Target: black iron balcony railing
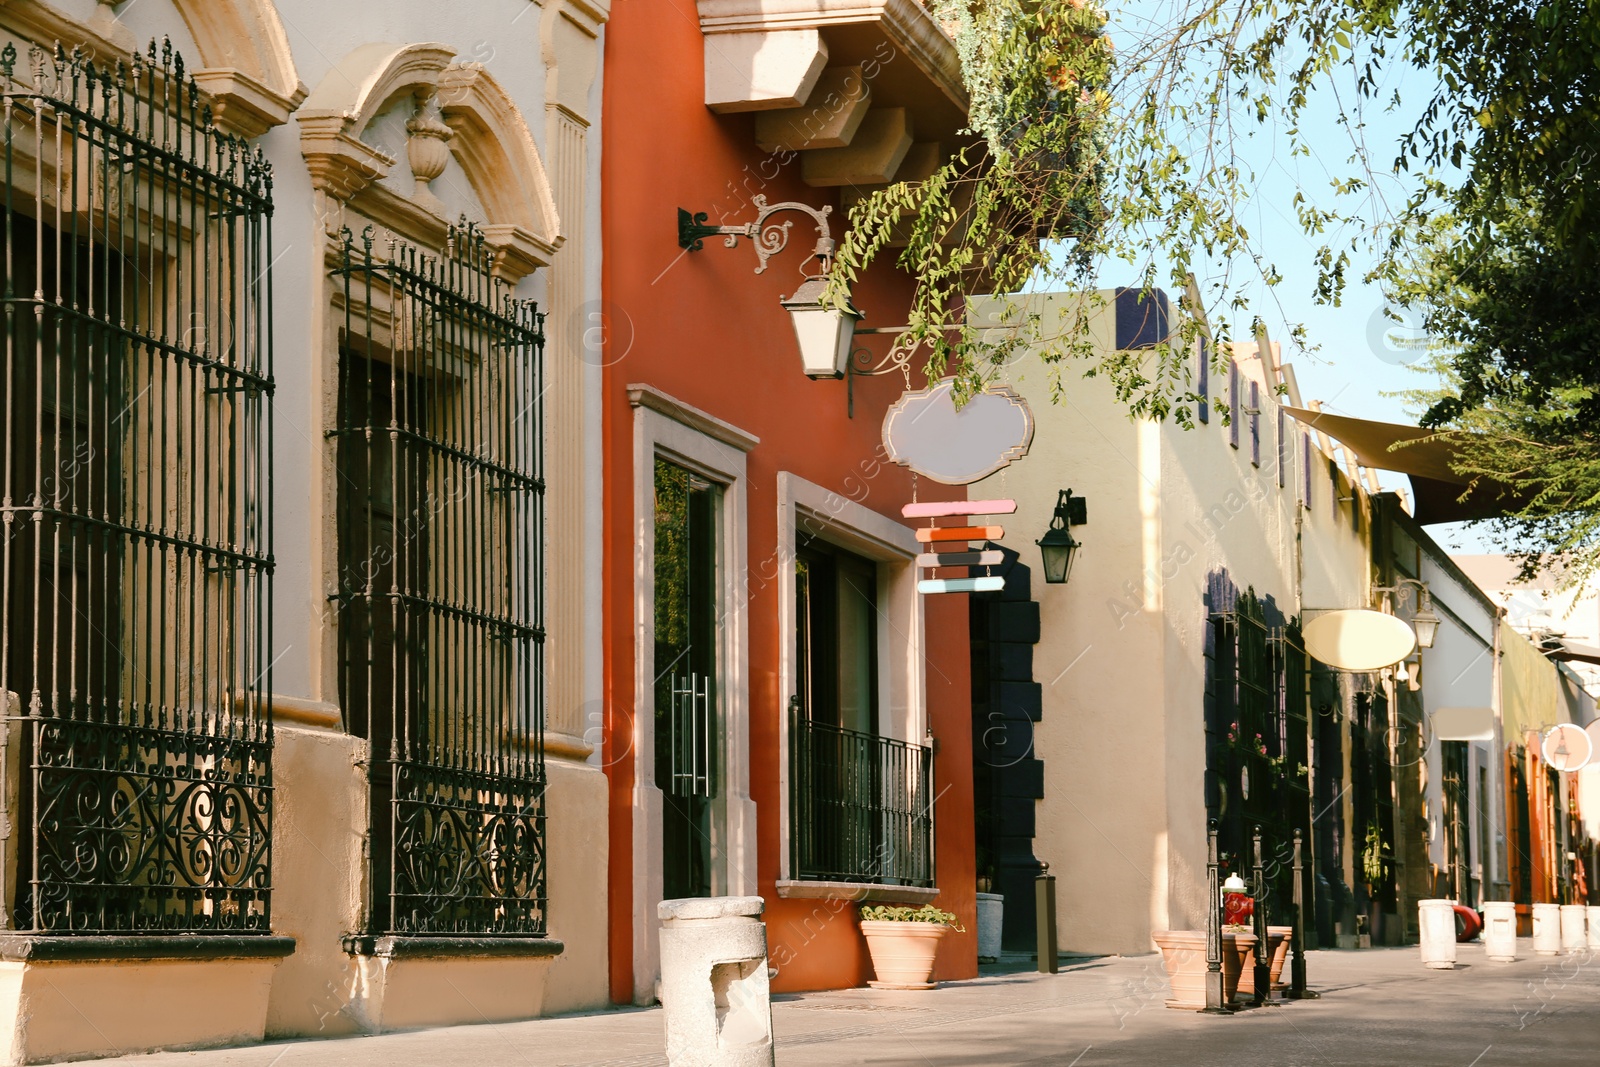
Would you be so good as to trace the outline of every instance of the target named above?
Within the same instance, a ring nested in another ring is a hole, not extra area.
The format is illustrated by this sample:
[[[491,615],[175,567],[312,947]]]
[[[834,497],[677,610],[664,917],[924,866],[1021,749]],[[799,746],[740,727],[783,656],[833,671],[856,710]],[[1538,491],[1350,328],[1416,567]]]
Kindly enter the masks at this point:
[[[793,713],[791,737],[791,877],[802,880],[842,881],[927,887],[934,885],[933,804],[933,757],[932,748],[814,722],[797,709]]]

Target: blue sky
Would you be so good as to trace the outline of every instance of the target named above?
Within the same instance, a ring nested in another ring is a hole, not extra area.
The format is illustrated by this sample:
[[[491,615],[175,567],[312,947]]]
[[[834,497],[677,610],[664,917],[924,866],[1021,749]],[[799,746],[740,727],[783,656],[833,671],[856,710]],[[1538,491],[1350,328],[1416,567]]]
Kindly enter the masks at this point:
[[[1355,249],[1340,305],[1320,305],[1315,298],[1317,272],[1314,255],[1322,239],[1305,236],[1293,207],[1296,192],[1322,209],[1380,215],[1404,200],[1413,179],[1389,175],[1400,142],[1438,83],[1420,71],[1390,68],[1381,92],[1361,105],[1359,139],[1367,151],[1372,171],[1384,173],[1356,203],[1333,192],[1332,179],[1356,173],[1351,157],[1356,142],[1339,113],[1358,104],[1353,70],[1336,71],[1332,84],[1315,93],[1302,129],[1312,155],[1291,156],[1286,130],[1273,119],[1258,125],[1252,117],[1236,128],[1249,136],[1234,139],[1240,166],[1256,176],[1255,194],[1237,209],[1262,255],[1282,275],[1278,285],[1268,288],[1253,263],[1235,263],[1228,272],[1230,285],[1242,290],[1295,370],[1304,400],[1320,400],[1325,410],[1368,419],[1413,423],[1414,415],[1394,392],[1433,384],[1430,376],[1412,369],[1425,338],[1384,316],[1384,293],[1362,279],[1377,257]],[[1183,0],[1125,0],[1107,5],[1112,16],[1107,29],[1119,51],[1127,54],[1154,19],[1166,25],[1176,8],[1190,8]],[[1492,551],[1478,534],[1452,525],[1430,530],[1449,550]],[[1114,263],[1097,279],[1101,285],[1131,284],[1135,281]],[[1290,340],[1289,323],[1305,325],[1309,350],[1302,350]],[[1378,472],[1385,488],[1407,487],[1403,475]],[[1208,278],[1198,269],[1202,285],[1223,275],[1223,264],[1213,264]],[[1236,335],[1248,336],[1248,319],[1235,325]],[[1399,107],[1383,106],[1396,95]]]

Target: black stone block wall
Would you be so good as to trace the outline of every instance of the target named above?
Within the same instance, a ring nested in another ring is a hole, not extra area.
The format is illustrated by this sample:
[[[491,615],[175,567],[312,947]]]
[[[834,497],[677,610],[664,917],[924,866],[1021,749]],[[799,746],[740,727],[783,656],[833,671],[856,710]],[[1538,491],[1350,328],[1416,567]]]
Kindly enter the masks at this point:
[[[1033,745],[1033,727],[1042,717],[1042,687],[1032,677],[1033,647],[1040,637],[1039,605],[1032,600],[1031,571],[1012,550],[991,542],[986,549],[1003,551],[1005,586],[1000,592],[971,596],[974,769],[977,843],[981,873],[988,866],[995,880],[994,891],[1005,895],[1003,946],[1008,950],[1031,951],[1036,945],[1035,881],[1040,865],[1033,851],[1036,801],[1043,796],[1043,767]]]

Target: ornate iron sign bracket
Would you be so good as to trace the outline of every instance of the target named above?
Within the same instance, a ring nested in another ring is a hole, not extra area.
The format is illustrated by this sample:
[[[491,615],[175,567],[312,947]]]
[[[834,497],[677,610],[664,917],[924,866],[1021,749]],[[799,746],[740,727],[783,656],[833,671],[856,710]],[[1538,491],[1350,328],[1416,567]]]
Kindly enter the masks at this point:
[[[678,209],[679,246],[689,252],[703,250],[704,238],[720,236],[725,238],[725,247],[737,248],[739,237],[751,240],[759,260],[755,273],[763,273],[767,268],[769,259],[786,248],[794,219],[778,222],[769,221],[772,216],[785,212],[798,212],[811,218],[817,227],[818,235],[814,255],[822,261],[821,273],[825,274],[830,264],[836,245],[830,234],[828,222],[832,207],[814,208],[801,202],[785,202],[769,205],[764,195],[757,195],[752,199],[758,213],[754,221],[740,225],[714,226],[706,224],[708,216],[705,212],[692,213],[685,209]]]

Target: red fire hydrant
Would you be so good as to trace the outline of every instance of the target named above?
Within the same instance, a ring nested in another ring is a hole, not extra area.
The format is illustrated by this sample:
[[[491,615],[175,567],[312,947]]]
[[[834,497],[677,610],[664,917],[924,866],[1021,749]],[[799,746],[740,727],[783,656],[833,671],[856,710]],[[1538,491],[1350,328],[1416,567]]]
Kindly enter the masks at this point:
[[[1228,876],[1222,887],[1223,899],[1223,924],[1243,926],[1249,925],[1253,916],[1254,902],[1243,879],[1236,873]]]

